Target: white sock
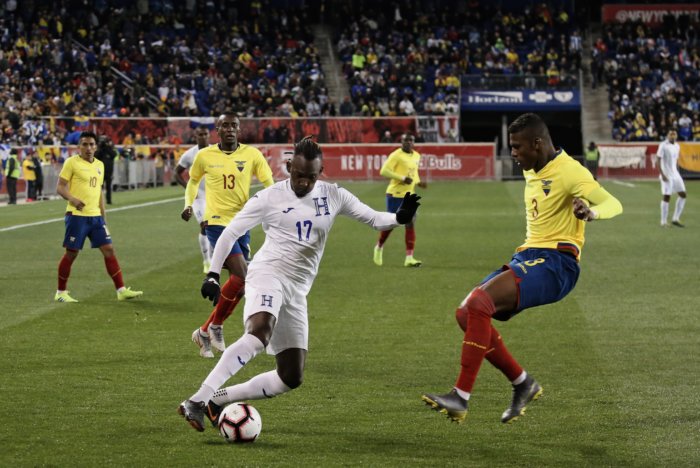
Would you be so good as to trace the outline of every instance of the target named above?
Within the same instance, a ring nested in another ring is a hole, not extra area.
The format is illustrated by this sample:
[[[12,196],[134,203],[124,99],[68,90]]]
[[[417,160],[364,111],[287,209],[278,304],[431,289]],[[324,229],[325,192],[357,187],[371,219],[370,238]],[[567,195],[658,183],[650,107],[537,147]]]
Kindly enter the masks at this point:
[[[125,288],[127,287],[121,286],[123,287],[117,288],[117,292],[122,292],[127,289]]]
[[[684,198],[678,197],[675,205],[673,217],[673,221],[680,221],[680,218],[685,205],[686,199],[687,198]]]
[[[522,383],[526,380],[527,375],[526,371],[523,370],[523,371],[516,379],[511,382],[513,386],[514,385],[518,385]]]
[[[211,399],[216,404],[222,406],[231,403],[246,400],[254,400],[266,398],[270,398],[293,390],[285,384],[279,376],[276,369],[262,374],[259,374],[246,382],[218,390]]]
[[[662,199],[661,204],[661,224],[667,224],[667,220],[669,208],[669,202],[663,201]]]
[[[204,261],[210,261],[209,242],[206,236],[200,233],[198,237],[200,248],[202,255]]]
[[[227,347],[217,364],[204,381],[198,392],[193,395],[189,400],[196,401],[202,401],[206,403],[211,399],[216,390],[220,388],[230,377],[234,375],[248,362],[264,349],[263,343],[258,338],[251,334],[246,333],[234,343]]]
[[[467,392],[460,389],[456,387],[454,387],[454,388],[459,396],[465,400],[469,400],[470,398],[470,392]]]

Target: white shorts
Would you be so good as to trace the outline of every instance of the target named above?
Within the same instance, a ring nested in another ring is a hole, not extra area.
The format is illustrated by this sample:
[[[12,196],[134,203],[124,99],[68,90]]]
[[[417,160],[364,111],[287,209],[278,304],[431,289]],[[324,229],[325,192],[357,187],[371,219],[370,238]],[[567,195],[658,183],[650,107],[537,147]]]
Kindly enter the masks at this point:
[[[193,212],[198,223],[202,223],[204,219],[205,209],[205,199],[203,198],[197,197],[194,201],[192,205]]]
[[[270,341],[267,347],[267,354],[275,355],[289,348],[296,348],[308,350],[308,321],[306,296],[297,292],[290,286],[283,286],[277,278],[272,276],[257,275],[253,278],[247,277],[245,287],[245,302],[243,318],[244,323],[252,315],[259,312],[267,312],[275,316],[276,321]]]
[[[662,195],[669,196],[673,193],[684,192],[686,191],[685,187],[684,182],[680,174],[676,173],[669,176],[667,176],[668,181],[663,181],[659,175],[659,179],[661,183],[661,187]]]

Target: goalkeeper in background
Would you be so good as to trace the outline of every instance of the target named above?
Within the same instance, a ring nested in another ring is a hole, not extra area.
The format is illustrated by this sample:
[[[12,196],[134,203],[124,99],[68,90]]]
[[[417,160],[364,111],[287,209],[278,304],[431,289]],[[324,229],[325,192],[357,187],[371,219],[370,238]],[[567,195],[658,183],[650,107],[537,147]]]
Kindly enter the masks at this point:
[[[444,395],[425,394],[421,397],[429,406],[445,414],[454,421],[462,423],[467,414],[468,404],[477,374],[484,359],[503,373],[513,385],[512,403],[501,416],[502,423],[510,423],[523,414],[527,404],[542,395],[542,387],[511,355],[498,331],[492,326],[492,319],[506,321],[525,309],[560,301],[575,287],[579,274],[580,251],[584,244],[584,232],[587,222],[615,217],[623,212],[620,202],[599,185],[588,170],[562,150],[554,148],[547,126],[539,116],[529,113],[517,118],[508,128],[512,156],[522,168],[526,183],[524,193],[527,227],[525,243],[518,247],[510,262],[489,275],[467,295],[456,311],[457,322],[465,332],[462,344],[460,373],[452,390]]]
[[[417,185],[422,188],[427,188],[427,183],[421,182],[418,172],[421,155],[414,150],[415,139],[413,135],[407,133],[402,135],[400,148],[391,153],[380,169],[380,174],[390,180],[386,193],[386,204],[388,212],[395,213],[403,201],[405,194],[410,193],[415,193],[415,186]],[[416,237],[415,232],[415,219],[405,225],[405,235],[406,257],[403,266],[410,267],[420,267],[422,262],[413,257]],[[383,247],[393,229],[380,232],[378,241],[374,249],[373,262],[378,266],[383,265]]]

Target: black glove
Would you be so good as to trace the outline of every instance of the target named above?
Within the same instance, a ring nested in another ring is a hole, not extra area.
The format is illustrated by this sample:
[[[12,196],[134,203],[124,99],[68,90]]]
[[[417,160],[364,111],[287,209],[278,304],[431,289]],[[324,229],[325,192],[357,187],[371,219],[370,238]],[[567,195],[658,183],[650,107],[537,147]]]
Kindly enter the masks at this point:
[[[412,221],[420,204],[418,201],[422,198],[416,194],[412,193],[406,193],[402,202],[396,213],[396,218],[398,223],[403,225],[408,223]]]
[[[219,283],[220,275],[216,273],[209,272],[203,282],[201,288],[201,293],[203,298],[206,298],[212,301],[213,305],[216,305],[218,302],[220,294],[220,287]]]

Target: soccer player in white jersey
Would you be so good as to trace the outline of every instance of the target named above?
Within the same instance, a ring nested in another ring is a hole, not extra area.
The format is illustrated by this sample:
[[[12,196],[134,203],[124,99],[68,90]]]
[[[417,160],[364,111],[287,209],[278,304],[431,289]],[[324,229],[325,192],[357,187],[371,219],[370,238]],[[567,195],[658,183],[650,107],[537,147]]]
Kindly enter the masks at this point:
[[[675,192],[678,193],[671,224],[678,227],[684,227],[680,220],[686,201],[686,195],[684,182],[677,168],[677,163],[680,152],[680,147],[677,141],[677,133],[674,129],[668,132],[667,137],[659,146],[657,151],[659,174],[659,179],[661,183],[662,198],[661,205],[661,226],[665,227],[669,226],[667,222],[671,195]]]
[[[265,242],[250,264],[246,280],[244,317],[245,333],[234,343],[226,348],[219,361],[196,393],[180,404],[178,411],[197,431],[204,431],[204,413],[214,425],[222,407],[229,402],[273,397],[298,387],[302,382],[308,346],[308,322],[306,297],[317,273],[329,232],[337,215],[345,215],[379,230],[391,229],[411,221],[419,205],[417,194],[406,194],[401,207],[395,213],[377,212],[361,202],[350,192],[333,184],[317,180],[323,168],[321,148],[308,136],[295,145],[293,158],[286,163],[291,178],[272,185],[253,196],[224,230],[215,248],[210,271],[202,286],[202,295],[215,301],[219,294],[219,275],[224,259],[235,240],[248,230],[261,223],[266,236]],[[244,383],[219,389],[224,383],[254,357],[265,349],[276,358],[276,369],[256,376]]]
[[[212,249],[205,233],[204,215],[205,211],[205,181],[201,180],[198,191],[192,206],[193,212],[200,227],[198,238],[203,261],[203,269],[204,273],[208,273],[210,265]],[[189,149],[181,156],[176,169],[175,177],[178,183],[183,187],[187,188],[187,182],[183,176],[184,171],[190,169],[199,150],[209,146],[209,129],[205,126],[199,126],[195,131],[195,139],[197,144]]]

